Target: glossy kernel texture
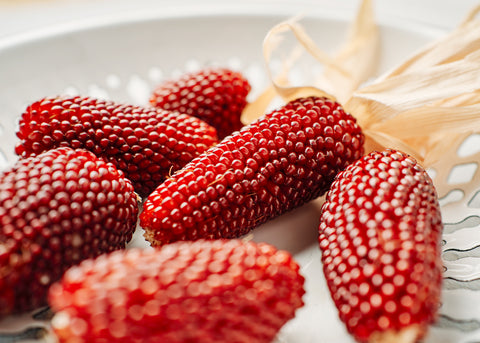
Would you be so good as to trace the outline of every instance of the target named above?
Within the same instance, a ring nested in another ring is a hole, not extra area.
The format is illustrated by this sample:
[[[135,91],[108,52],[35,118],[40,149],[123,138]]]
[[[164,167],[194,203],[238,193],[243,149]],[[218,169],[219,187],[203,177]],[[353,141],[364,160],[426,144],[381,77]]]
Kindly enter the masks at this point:
[[[138,212],[137,197],[130,182],[114,166],[99,159],[90,152],[83,150],[75,151],[69,148],[59,148],[17,162],[14,166],[0,174],[0,315],[31,310],[46,304],[46,295],[48,288],[53,282],[58,280],[67,268],[85,259],[118,249],[123,249],[131,238],[136,225]]]
[[[328,286],[341,318],[350,332],[359,342],[367,342],[376,334],[390,330],[394,332],[417,325],[419,337],[425,332],[427,326],[434,321],[439,305],[442,279],[441,246],[442,221],[436,191],[428,174],[413,158],[399,151],[387,150],[367,155],[341,172],[332,185],[322,209],[319,242],[322,253],[323,267]]]
[[[152,105],[169,110],[174,110],[197,117],[205,121],[217,129],[219,137],[223,138],[233,132],[240,129],[243,125],[240,119],[243,110],[247,104],[247,96],[251,89],[249,82],[241,73],[225,68],[211,67],[184,74],[176,79],[168,80],[157,86],[152,95],[150,101]]]
[[[345,112],[339,104],[325,98],[311,98],[295,100],[226,138],[217,145],[195,159],[163,183],[147,198],[140,216],[140,224],[146,231],[146,238],[155,246],[179,240],[193,240],[201,238],[234,238],[244,235],[256,226],[322,195],[328,189],[336,174],[354,160],[360,158],[363,152],[363,135],[354,118]]]
[[[236,240],[201,240],[194,242],[179,242],[154,249],[131,249],[104,255],[94,260],[88,260],[66,272],[62,280],[51,288],[49,296],[51,306],[55,314],[51,324],[61,342],[118,342],[167,343],[191,342],[214,343],[222,342],[249,343],[271,342],[281,327],[290,319],[294,317],[296,309],[303,306],[304,278],[299,273],[299,267],[288,252],[276,250],[272,245]]]
[[[73,96],[45,98],[31,104],[21,116],[17,135],[20,140],[16,146],[16,153],[23,157],[32,156],[52,148],[63,146],[86,149],[121,169],[133,183],[136,190],[142,197],[148,195],[172,172],[179,169],[195,157],[217,142],[216,130],[197,118],[186,115],[153,108],[126,105],[88,97]]]

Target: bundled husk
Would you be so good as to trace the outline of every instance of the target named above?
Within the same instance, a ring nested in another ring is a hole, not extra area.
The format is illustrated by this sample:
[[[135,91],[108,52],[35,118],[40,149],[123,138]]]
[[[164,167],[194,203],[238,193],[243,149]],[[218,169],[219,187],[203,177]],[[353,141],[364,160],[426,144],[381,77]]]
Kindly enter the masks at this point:
[[[475,18],[479,8],[473,9],[464,22],[443,37],[425,47],[389,71],[363,86],[374,74],[379,58],[379,30],[374,20],[372,0],[364,0],[350,29],[350,33],[345,43],[332,58],[323,52],[308,35],[296,18],[278,24],[269,31],[264,40],[264,55],[267,66],[271,65],[273,52],[280,49],[285,35],[293,33],[298,43],[283,61],[283,68],[275,75],[267,68],[272,85],[246,108],[243,118],[244,122],[250,122],[262,114],[275,97],[280,97],[285,101],[308,95],[326,96],[339,101],[350,113],[356,117],[366,136],[366,153],[380,148],[396,148],[412,155],[427,168],[435,171],[438,194],[442,196],[460,185],[448,184],[449,173],[454,165],[480,162],[480,152],[469,156],[459,157],[457,150],[467,136],[480,131],[480,21]],[[292,85],[288,77],[289,71],[294,67],[300,56],[305,51],[323,66],[322,71],[311,84]],[[480,181],[476,178],[461,186],[467,194]]]
[[[334,56],[330,56],[318,47],[299,22],[301,18],[295,17],[280,23],[270,29],[264,40],[263,53],[267,68],[267,72],[271,82],[270,86],[246,108],[242,116],[244,123],[249,123],[262,115],[267,107],[277,95],[286,101],[309,95],[325,96],[343,103],[347,101],[355,90],[363,83],[375,75],[380,55],[380,36],[378,27],[374,19],[372,0],[364,0],[355,19],[350,26],[347,38]],[[321,65],[320,72],[316,74],[312,65],[307,72],[314,75],[310,77],[311,85],[292,86],[288,79],[288,73],[299,61],[300,57],[305,51],[314,58],[314,62]],[[283,60],[281,69],[275,76],[270,67],[274,53],[281,48],[281,43],[285,42],[289,33],[293,34],[298,44],[291,49]]]

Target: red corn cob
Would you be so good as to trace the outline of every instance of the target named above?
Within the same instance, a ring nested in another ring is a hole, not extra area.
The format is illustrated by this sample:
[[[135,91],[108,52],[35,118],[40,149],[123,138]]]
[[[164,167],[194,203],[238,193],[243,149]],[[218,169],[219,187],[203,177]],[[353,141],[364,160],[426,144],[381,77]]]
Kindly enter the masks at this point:
[[[233,132],[240,129],[243,125],[240,120],[241,114],[247,103],[247,96],[251,88],[249,82],[241,73],[225,68],[217,68],[211,67],[195,72],[187,73],[176,79],[169,80],[163,83],[156,88],[153,93],[150,101],[152,105],[169,110],[174,110],[197,117],[205,121],[217,129],[219,137],[223,138]]]
[[[263,243],[244,242],[236,240],[199,241],[193,242],[180,242],[149,250],[131,249],[102,256],[94,260],[88,260],[66,272],[62,280],[50,288],[50,302],[55,314],[52,324],[60,342],[94,342],[166,342],[170,343],[191,342],[214,343],[220,342],[243,343],[270,343],[284,323],[294,317],[296,309],[303,306],[304,280],[299,273],[299,267],[290,254]]]
[[[46,304],[46,295],[48,288],[53,282],[58,280],[66,269],[82,260],[125,247],[135,229],[138,211],[137,197],[130,182],[114,166],[99,159],[92,153],[84,150],[73,150],[69,148],[58,148],[17,162],[13,167],[0,174],[0,315],[27,311]]]
[[[442,226],[440,210],[434,185],[425,170],[412,158],[398,151],[387,150],[382,152],[373,152],[350,166],[340,173],[332,185],[322,209],[319,240],[327,283],[341,319],[351,334],[360,342],[416,342],[423,337],[427,328],[435,319],[440,299],[442,275],[441,250],[440,245]]]
[[[345,112],[339,104],[325,98],[310,97],[293,101],[230,136],[194,160],[158,187],[147,199],[140,215],[141,225],[146,231],[146,238],[155,246],[179,240],[193,240],[201,238],[232,238],[241,236],[260,224],[320,196],[328,189],[336,174],[363,154],[363,135],[354,118]]]
[[[164,110],[119,104],[113,102],[85,97],[74,97],[59,97],[45,98],[30,105],[21,117],[17,134],[20,141],[16,147],[16,153],[23,157],[32,156],[52,148],[63,146],[87,149],[121,169],[133,183],[136,191],[142,196],[146,196],[172,172],[182,167],[192,159],[217,142],[216,130],[195,117],[169,112]]]

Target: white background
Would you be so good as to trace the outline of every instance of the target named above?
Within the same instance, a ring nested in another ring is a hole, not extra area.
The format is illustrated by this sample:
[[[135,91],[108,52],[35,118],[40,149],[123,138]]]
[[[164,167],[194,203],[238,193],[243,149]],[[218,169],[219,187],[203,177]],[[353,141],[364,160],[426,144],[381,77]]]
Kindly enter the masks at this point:
[[[191,14],[220,11],[226,8],[245,8],[247,4],[252,9],[259,9],[271,8],[272,12],[281,12],[292,14],[335,11],[349,15],[354,13],[359,1],[355,0],[223,0],[119,0],[0,0],[0,39],[10,39],[18,34],[47,29],[57,26],[85,20],[95,20],[108,19],[113,16],[127,16],[135,14],[158,12],[164,14],[176,14],[180,13]],[[377,13],[380,20],[387,21],[391,18],[406,19],[420,23],[425,23],[442,28],[452,28],[461,21],[472,7],[479,4],[478,0],[376,0]]]

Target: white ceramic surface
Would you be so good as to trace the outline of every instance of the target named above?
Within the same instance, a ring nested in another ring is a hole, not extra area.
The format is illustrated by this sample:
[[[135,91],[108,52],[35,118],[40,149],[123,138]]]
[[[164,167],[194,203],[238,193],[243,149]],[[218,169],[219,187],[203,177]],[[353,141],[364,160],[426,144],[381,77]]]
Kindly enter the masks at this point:
[[[113,100],[145,105],[152,87],[164,78],[208,64],[226,65],[243,71],[253,84],[252,97],[262,90],[267,81],[261,54],[261,43],[268,29],[286,17],[284,13],[272,14],[265,9],[254,14],[225,9],[223,13],[178,14],[158,12],[116,16],[54,27],[46,31],[24,34],[17,39],[11,37],[0,41],[0,166],[4,167],[16,159],[13,151],[16,120],[28,103],[45,96],[68,93],[105,97]],[[277,338],[277,343],[292,343],[353,342],[338,319],[327,290],[321,267],[317,238],[319,208],[323,200],[319,199],[254,230],[253,240],[265,241],[292,252],[302,266],[302,272],[306,277],[306,306],[298,311],[297,317],[286,325]],[[447,229],[445,235],[446,282],[440,319],[427,338],[427,343],[468,342],[480,342],[480,271],[478,267],[480,238],[478,208],[465,212],[466,203],[462,200],[446,205]],[[380,69],[384,70],[402,60],[409,54],[441,34],[441,30],[396,18],[382,23],[382,56]],[[328,51],[344,38],[348,17],[329,12],[324,14],[307,15],[303,21],[312,37]],[[27,327],[48,327],[48,322],[40,320],[31,321],[27,315],[0,321],[0,342],[12,342],[14,333]],[[132,245],[144,245],[141,235],[137,235]],[[26,331],[26,337],[33,331]]]

